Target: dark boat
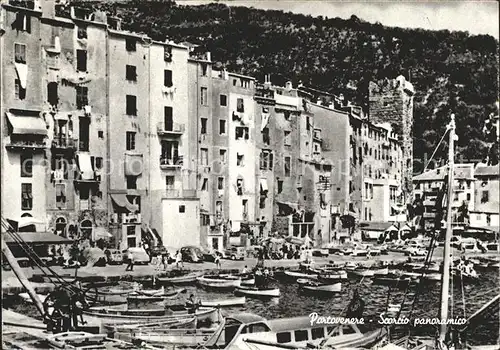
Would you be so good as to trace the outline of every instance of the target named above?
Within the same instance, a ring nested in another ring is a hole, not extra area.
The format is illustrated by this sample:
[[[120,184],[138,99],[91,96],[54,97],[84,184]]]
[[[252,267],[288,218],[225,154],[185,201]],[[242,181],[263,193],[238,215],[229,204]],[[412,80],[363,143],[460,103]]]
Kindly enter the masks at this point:
[[[399,288],[404,289],[411,285],[418,284],[418,278],[413,278],[395,274],[389,274],[387,275],[375,276],[373,279],[373,284],[377,285],[381,285]]]

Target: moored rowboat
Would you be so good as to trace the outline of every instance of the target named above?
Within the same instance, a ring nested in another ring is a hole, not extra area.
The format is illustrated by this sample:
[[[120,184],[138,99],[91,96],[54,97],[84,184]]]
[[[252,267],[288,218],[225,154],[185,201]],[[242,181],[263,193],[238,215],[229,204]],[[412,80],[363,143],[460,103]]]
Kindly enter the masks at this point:
[[[255,297],[278,297],[280,296],[280,292],[279,288],[264,288],[240,287],[235,290],[235,294],[246,295],[244,296]]]
[[[192,272],[180,276],[170,277],[158,277],[157,279],[159,283],[166,284],[173,284],[177,285],[186,284],[190,284],[195,283],[197,278],[203,275],[203,272]]]
[[[289,270],[284,272],[285,276],[296,279],[300,278],[317,279],[318,279],[318,274],[316,273],[306,273],[298,271],[293,271]]]
[[[247,302],[245,297],[237,297],[235,298],[231,298],[215,300],[209,300],[201,301],[201,306],[210,307],[223,307],[232,306],[243,305]]]
[[[228,289],[233,288],[240,287],[241,283],[241,278],[232,276],[228,276],[224,278],[220,278],[219,276],[213,276],[205,275],[207,276],[198,277],[197,282],[202,286],[211,288],[224,289]]]
[[[309,280],[305,279],[300,279],[297,281],[301,289],[301,290],[309,292],[324,293],[336,293],[341,291],[341,282],[339,282],[331,284],[327,284]]]

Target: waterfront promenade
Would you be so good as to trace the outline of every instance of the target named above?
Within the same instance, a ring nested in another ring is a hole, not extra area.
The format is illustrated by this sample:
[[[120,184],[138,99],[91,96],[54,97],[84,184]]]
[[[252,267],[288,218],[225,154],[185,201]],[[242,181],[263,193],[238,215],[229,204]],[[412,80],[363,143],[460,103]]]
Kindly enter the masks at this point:
[[[97,276],[111,280],[116,280],[120,279],[129,280],[139,279],[143,280],[149,278],[155,275],[161,275],[177,269],[175,263],[169,265],[165,270],[157,271],[153,265],[135,265],[133,271],[125,271],[126,264],[118,265],[110,265],[102,267],[82,267],[78,269],[77,276],[84,278]],[[318,265],[326,264],[330,262],[338,263],[353,262],[357,262],[368,265],[382,261],[395,262],[403,262],[408,260],[408,257],[401,253],[388,252],[390,254],[371,257],[357,257],[332,254],[327,257],[313,257],[314,263]],[[22,286],[12,271],[3,271],[2,276],[2,291],[5,293],[14,293],[21,290]],[[225,259],[221,260],[221,269],[226,270],[241,270],[246,266],[250,269],[256,265],[258,259],[252,258],[234,261]],[[299,264],[299,260],[281,259],[283,260],[265,260],[265,266],[272,268],[297,268]],[[204,262],[202,263],[184,263],[184,270],[203,271],[217,270],[216,265],[212,262]],[[58,266],[51,268],[60,275],[71,276],[75,276],[75,269],[64,269]],[[40,292],[53,289],[53,285],[48,283],[37,283],[33,282],[34,287]],[[465,255],[470,258],[485,257],[493,257],[498,256],[498,252],[490,252],[486,253],[475,253]],[[29,278],[36,274],[42,273],[38,268],[23,268],[23,272]],[[435,249],[432,261],[438,261],[442,260],[443,250],[441,246]],[[461,256],[461,252],[453,248],[453,255],[456,259]]]

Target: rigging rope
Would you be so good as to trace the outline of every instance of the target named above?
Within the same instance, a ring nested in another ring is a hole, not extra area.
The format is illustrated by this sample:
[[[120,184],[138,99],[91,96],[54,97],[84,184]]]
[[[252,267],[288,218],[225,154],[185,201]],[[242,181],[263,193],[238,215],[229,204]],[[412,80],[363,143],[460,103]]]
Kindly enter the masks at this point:
[[[422,173],[425,172],[430,164],[431,161],[435,155],[444,139],[449,131],[451,130],[449,126],[447,126],[447,128],[439,142],[427,163],[422,172]]]

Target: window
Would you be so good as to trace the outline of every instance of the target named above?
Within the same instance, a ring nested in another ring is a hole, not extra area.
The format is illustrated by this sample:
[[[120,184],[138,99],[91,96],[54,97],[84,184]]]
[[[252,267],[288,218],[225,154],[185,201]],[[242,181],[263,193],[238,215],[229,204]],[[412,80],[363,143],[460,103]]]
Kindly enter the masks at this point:
[[[17,44],[17,42],[14,46],[15,52],[15,63],[26,63],[26,45],[22,44]]]
[[[471,195],[472,194],[468,193],[466,195],[466,200],[469,201],[470,201],[471,197]]]
[[[32,210],[33,206],[32,185],[33,184],[27,183],[22,183],[21,186],[22,193],[21,202],[21,210]]]
[[[162,155],[160,159],[161,163],[161,164],[168,165],[180,164],[182,160],[182,157],[179,157],[178,152],[178,142],[176,141],[164,141],[166,142],[162,142]]]
[[[289,177],[291,172],[291,157],[287,156],[285,157],[284,158],[284,176]]]
[[[244,220],[247,220],[248,218],[248,201],[247,199],[243,199],[242,202],[242,215]]]
[[[14,88],[15,98],[20,100],[24,100],[26,96],[26,89],[21,86],[21,83],[19,79],[15,79],[15,85],[14,83],[15,89]]]
[[[222,177],[218,177],[218,190],[223,190],[224,188],[224,178]]]
[[[164,70],[164,86],[167,87],[171,87],[173,86],[172,75],[172,71],[170,70]]]
[[[136,116],[137,114],[137,106],[136,102],[137,100],[136,96],[132,95],[126,95],[126,113],[127,115]]]
[[[325,336],[324,332],[324,328],[313,328],[315,329],[311,329],[312,340],[322,338]]]
[[[244,103],[243,98],[238,98],[237,101],[237,112],[239,112],[243,113],[244,111]]]
[[[207,118],[201,118],[201,134],[207,134]]]
[[[137,189],[137,177],[135,176],[126,176],[126,179],[127,189]]]
[[[18,30],[19,31],[24,31],[28,33],[31,33],[31,17],[26,13],[21,12],[17,12],[16,15],[16,19],[14,23],[13,24],[14,29]]]
[[[273,152],[270,150],[262,150],[260,154],[260,169],[263,170],[272,170],[273,166]]]
[[[285,110],[284,115],[285,120],[289,121],[290,119],[291,113],[288,111],[286,111]]]
[[[219,121],[219,134],[222,135],[226,134],[226,121],[227,120],[221,119]]]
[[[489,201],[489,192],[487,191],[482,191],[481,202],[481,203],[485,203]]]
[[[185,213],[185,205],[179,205],[179,213]]]
[[[291,132],[289,131],[284,131],[284,145],[291,145]]]
[[[220,97],[220,106],[227,106],[227,95],[221,94]]]
[[[208,191],[208,178],[204,178],[202,182],[201,191]]]
[[[55,186],[56,192],[56,207],[60,209],[65,208],[66,199],[65,192],[66,187],[65,184],[56,184],[56,188]]]
[[[136,51],[136,39],[134,38],[126,38],[126,50],[130,52]]]
[[[220,161],[223,165],[224,164],[227,162],[227,150],[223,149],[221,149],[219,151]]]
[[[130,65],[126,65],[126,80],[131,81],[137,81],[137,77],[136,66]]]
[[[454,195],[454,199],[452,200],[457,201],[459,200],[459,196],[458,193],[455,192]]]
[[[283,180],[278,180],[277,183],[277,191],[279,195],[283,190]]]
[[[201,100],[200,101],[201,105],[207,106],[208,104],[208,89],[205,87],[201,87],[200,96]]]
[[[243,139],[248,140],[249,138],[249,128],[247,127],[243,127],[239,126],[235,128],[235,139],[238,140]]]
[[[126,150],[135,150],[135,138],[136,134],[137,133],[128,131],[127,133],[126,131]]]
[[[237,154],[237,166],[244,166],[244,155],[242,154]]]
[[[77,53],[77,71],[80,72],[86,72],[87,70],[87,51],[85,50],[77,50],[76,55]]]
[[[206,63],[201,63],[202,75],[203,76],[207,76],[208,66]]]
[[[83,107],[89,104],[88,101],[88,87],[81,86],[77,86],[75,87],[76,91],[76,101],[77,109],[83,109]]]
[[[57,106],[58,102],[58,84],[55,82],[51,82],[47,84],[47,101],[50,105],[55,106]]]
[[[101,157],[96,157],[95,160],[95,165],[96,169],[102,169],[103,167],[103,158]]]
[[[206,148],[201,148],[201,164],[206,166],[207,164],[208,166],[208,149]]]
[[[164,46],[164,61],[169,62],[173,61],[172,60],[172,47],[170,46]]]
[[[164,127],[166,131],[173,131],[173,108],[169,106],[165,106],[164,109]]]
[[[104,137],[104,135],[103,130],[98,130],[98,137],[99,139],[103,139]]]
[[[21,154],[20,159],[21,177],[32,177],[33,160],[31,155],[29,155]]]
[[[79,26],[77,32],[77,38],[80,39],[87,39],[87,27],[81,26]]]
[[[489,227],[491,224],[491,214],[486,214],[486,222]]]
[[[166,189],[169,190],[174,189],[175,185],[175,176],[167,175],[166,178]]]
[[[308,340],[308,331],[306,330],[298,330],[294,331],[295,338],[295,342],[304,341]]]
[[[281,333],[277,333],[277,342],[281,344],[282,343],[287,343],[291,342],[291,333],[289,332],[279,332]]]
[[[262,130],[262,140],[264,144],[268,145],[270,144],[269,127],[268,129],[267,127]]]

